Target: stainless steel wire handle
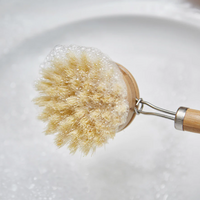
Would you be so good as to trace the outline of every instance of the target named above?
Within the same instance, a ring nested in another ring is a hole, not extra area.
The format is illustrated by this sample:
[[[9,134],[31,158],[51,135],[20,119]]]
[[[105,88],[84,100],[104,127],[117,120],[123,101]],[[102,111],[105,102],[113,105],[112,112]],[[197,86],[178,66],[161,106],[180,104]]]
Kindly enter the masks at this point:
[[[136,97],[136,106],[134,110],[137,115],[142,114],[148,115],[152,115],[164,118],[169,119],[174,121],[174,125],[176,129],[180,130],[184,130],[184,128],[183,124],[186,113],[186,112],[188,108],[184,107],[180,107],[177,111],[177,112],[170,111],[156,106],[148,102],[143,100],[142,98],[138,99]],[[158,111],[160,112],[151,112],[143,111],[144,105],[148,106],[153,109]]]
[[[176,120],[175,119],[176,112],[174,112],[158,107],[146,101],[144,101],[141,97],[140,99],[136,99],[136,105],[135,110],[136,114],[140,114],[151,115],[157,116],[165,118],[172,120]],[[146,105],[150,107],[155,110],[159,111],[162,113],[151,112],[143,111],[144,105]],[[161,114],[164,113],[166,114]]]

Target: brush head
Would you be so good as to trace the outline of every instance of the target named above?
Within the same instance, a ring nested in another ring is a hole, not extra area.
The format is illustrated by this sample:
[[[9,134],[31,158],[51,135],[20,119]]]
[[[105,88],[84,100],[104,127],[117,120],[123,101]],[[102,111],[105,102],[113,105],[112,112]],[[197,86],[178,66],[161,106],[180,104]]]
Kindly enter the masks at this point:
[[[126,68],[121,65],[117,63],[118,66],[122,74],[127,87],[127,97],[129,104],[129,110],[127,119],[126,123],[122,125],[119,127],[119,131],[123,130],[124,129],[131,124],[136,115],[135,109],[138,109],[138,105],[136,105],[136,99],[140,99],[139,89],[137,83],[132,75]]]
[[[126,124],[129,111],[129,104],[128,100],[127,87],[122,74],[119,69],[118,65],[100,51],[94,48],[81,47],[72,45],[68,47],[60,46],[55,47],[47,57],[41,68],[41,78],[37,81],[36,86],[41,95],[34,99],[35,103],[43,108],[42,112],[38,118],[48,123],[45,131],[46,134],[56,134],[55,140],[56,144],[60,147],[67,144],[71,153],[75,153],[78,149],[86,156],[90,151],[94,152],[96,147],[104,145],[110,138],[114,138],[116,132],[118,132],[123,125]]]

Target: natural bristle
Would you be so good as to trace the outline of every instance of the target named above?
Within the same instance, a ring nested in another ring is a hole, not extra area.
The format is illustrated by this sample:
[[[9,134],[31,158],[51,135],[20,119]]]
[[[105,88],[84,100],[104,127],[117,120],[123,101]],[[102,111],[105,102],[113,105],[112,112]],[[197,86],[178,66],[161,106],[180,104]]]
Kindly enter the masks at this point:
[[[71,153],[75,153],[79,149],[85,156],[91,151],[95,151],[96,147],[101,146],[106,143],[110,138],[114,138],[115,134],[118,130],[120,125],[124,124],[127,118],[129,107],[127,99],[127,91],[126,86],[118,66],[106,56],[97,49],[75,46],[63,47],[65,46],[56,46],[48,56],[41,69],[41,76],[36,85],[37,90],[40,92],[40,96],[34,99],[35,103],[40,106],[44,107],[43,112],[39,115],[39,119],[49,122],[48,123],[45,133],[48,134],[52,134],[56,133],[55,144],[60,147],[67,144]]]

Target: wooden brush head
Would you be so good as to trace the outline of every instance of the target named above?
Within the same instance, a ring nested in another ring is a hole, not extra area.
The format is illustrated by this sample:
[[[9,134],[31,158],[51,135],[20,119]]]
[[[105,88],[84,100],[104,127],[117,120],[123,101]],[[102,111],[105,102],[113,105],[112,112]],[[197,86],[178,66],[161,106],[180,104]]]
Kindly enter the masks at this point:
[[[127,96],[129,104],[129,111],[126,123],[122,125],[119,127],[119,131],[120,131],[126,128],[133,120],[136,114],[134,110],[134,109],[136,106],[136,98],[139,99],[139,90],[136,82],[134,78],[130,72],[124,67],[121,65],[117,63],[116,63],[118,66],[122,74],[127,87],[127,92],[128,96]]]

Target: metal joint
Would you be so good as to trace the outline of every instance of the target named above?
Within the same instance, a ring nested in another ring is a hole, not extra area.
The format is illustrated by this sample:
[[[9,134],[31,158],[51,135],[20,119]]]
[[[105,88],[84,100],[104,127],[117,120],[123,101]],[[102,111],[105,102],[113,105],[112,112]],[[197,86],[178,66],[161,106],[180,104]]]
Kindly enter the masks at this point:
[[[180,107],[177,111],[175,117],[174,125],[177,130],[183,130],[183,123],[186,112],[188,108],[184,107]]]

